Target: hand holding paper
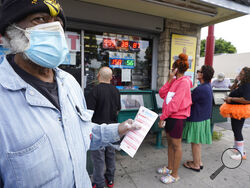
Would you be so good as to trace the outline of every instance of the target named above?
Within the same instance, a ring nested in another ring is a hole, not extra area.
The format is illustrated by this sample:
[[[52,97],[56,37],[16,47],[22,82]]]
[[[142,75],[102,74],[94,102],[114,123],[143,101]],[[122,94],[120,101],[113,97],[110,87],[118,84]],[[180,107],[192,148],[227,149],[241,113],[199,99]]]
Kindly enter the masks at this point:
[[[142,106],[141,106],[136,116],[134,121],[128,125],[127,124],[128,128],[133,128],[131,127],[137,128],[141,128],[139,129],[132,129],[128,132],[124,138],[121,143],[120,148],[127,153],[132,157],[133,157],[144,139],[150,129],[157,118],[159,116],[156,113]]]
[[[129,130],[133,128],[136,129],[140,129],[141,127],[141,125],[140,125],[135,122],[131,123],[133,124],[126,123],[125,125]]]
[[[141,126],[135,123],[132,119],[129,119],[125,121],[120,124],[118,128],[118,131],[120,135],[121,136],[125,135],[128,131],[135,129],[140,129],[141,127]]]

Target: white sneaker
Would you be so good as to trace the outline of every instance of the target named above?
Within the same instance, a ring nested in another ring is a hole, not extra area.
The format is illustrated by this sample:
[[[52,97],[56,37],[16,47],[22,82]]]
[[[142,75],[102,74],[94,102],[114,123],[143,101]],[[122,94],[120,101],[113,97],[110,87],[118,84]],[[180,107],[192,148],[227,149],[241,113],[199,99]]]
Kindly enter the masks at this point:
[[[231,159],[237,160],[241,160],[241,155],[239,154],[235,154],[231,156],[230,155]],[[245,151],[243,157],[242,155],[242,160],[246,160],[246,156]]]

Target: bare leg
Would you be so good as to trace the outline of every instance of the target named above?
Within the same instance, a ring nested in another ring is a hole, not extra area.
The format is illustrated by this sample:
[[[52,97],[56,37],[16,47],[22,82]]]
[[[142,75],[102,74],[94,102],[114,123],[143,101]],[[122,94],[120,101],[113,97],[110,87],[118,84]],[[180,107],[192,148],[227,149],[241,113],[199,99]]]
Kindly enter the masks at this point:
[[[199,144],[191,143],[192,149],[193,161],[194,159],[193,164],[194,165],[189,165],[193,168],[200,169],[201,161],[201,144]]]
[[[171,138],[172,143],[174,152],[174,161],[173,170],[171,175],[175,178],[179,177],[178,176],[178,168],[179,168],[182,156],[182,151],[181,138],[179,139]]]
[[[168,168],[169,170],[173,170],[174,164],[174,152],[172,143],[171,138],[167,132],[166,137],[167,135],[168,150]]]
[[[201,158],[202,155],[201,152],[202,154],[202,144],[200,144],[200,166],[203,166],[202,160],[202,156]]]
[[[203,166],[201,155],[202,149],[201,150],[202,146],[200,143],[200,166]],[[184,163],[188,162],[188,163],[192,162],[193,164],[194,160],[194,158],[193,156],[193,160],[188,160]],[[193,150],[193,144],[192,142],[191,146],[192,152]]]

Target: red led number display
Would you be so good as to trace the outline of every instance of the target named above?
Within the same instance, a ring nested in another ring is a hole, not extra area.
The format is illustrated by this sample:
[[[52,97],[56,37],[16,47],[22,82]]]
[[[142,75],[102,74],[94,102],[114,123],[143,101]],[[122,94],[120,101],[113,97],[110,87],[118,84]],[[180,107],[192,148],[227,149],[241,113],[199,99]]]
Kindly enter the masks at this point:
[[[136,42],[133,42],[133,46],[132,44],[133,49],[139,49],[140,48],[140,44]]]
[[[103,48],[106,49],[116,49],[116,44],[115,40],[107,39],[109,38],[104,38],[103,41]]]
[[[111,64],[114,65],[122,65],[122,59],[112,59],[112,60]]]
[[[103,45],[102,45],[104,49],[120,49],[125,50],[140,51],[140,43],[135,41],[121,40],[107,38],[103,38]]]
[[[110,59],[110,65],[113,66],[121,66],[121,68],[125,68],[128,67],[126,68],[131,67],[129,68],[133,67],[134,67],[134,60],[130,59]]]
[[[123,40],[121,44],[121,47],[124,48],[128,48],[129,46],[129,41],[125,41]]]

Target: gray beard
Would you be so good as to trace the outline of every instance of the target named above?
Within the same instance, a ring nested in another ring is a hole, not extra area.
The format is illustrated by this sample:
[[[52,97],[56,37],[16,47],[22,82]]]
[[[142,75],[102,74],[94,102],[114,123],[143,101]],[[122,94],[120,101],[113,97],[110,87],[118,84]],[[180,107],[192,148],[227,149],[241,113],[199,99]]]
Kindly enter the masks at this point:
[[[27,37],[25,36],[24,31],[20,30],[13,26],[9,26],[6,30],[6,33],[8,37],[3,37],[3,46],[10,49],[10,52],[13,54],[22,53],[24,56],[26,60],[27,58],[27,56],[23,54],[23,53],[28,46],[29,45],[29,41]]]

